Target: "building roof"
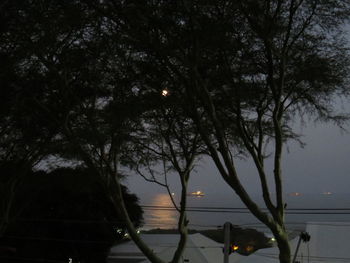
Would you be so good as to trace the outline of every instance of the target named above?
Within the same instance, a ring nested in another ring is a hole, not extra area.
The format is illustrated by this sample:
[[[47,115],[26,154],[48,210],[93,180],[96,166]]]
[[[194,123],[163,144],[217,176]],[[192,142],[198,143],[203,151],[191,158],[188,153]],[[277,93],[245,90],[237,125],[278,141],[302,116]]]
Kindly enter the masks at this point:
[[[306,232],[312,237],[308,243],[301,242],[296,261],[314,263],[322,263],[326,262],[329,263],[350,262],[350,244],[349,240],[350,236],[350,222],[307,222]],[[259,250],[246,258],[238,262],[241,263],[253,263],[257,262],[262,263],[279,263],[278,256],[279,252],[277,247],[265,249]],[[298,237],[290,241],[291,249],[293,257],[295,252],[299,238]]]
[[[350,222],[309,222],[306,227],[306,231],[312,237],[308,243],[301,242],[298,254],[297,260],[301,262],[318,263],[331,263],[350,262]],[[222,244],[216,242],[198,233],[196,234],[188,235],[188,241],[183,255],[182,262],[199,263],[223,262]],[[179,235],[173,234],[169,235],[165,234],[144,234],[141,238],[165,261],[170,261],[173,255],[179,240]],[[150,263],[132,241],[131,241],[111,248],[109,259],[115,259],[115,262],[122,263]],[[279,263],[278,257],[279,253],[277,246],[271,248],[261,249],[249,256],[242,256],[236,253],[230,255],[230,263]],[[299,236],[290,241],[291,249],[293,256],[299,240]]]
[[[198,233],[194,234],[188,235],[188,239],[184,253],[182,258],[183,262],[198,263],[204,263],[219,262],[223,260],[223,254],[222,250],[223,244],[218,243]],[[179,235],[175,234],[142,234],[141,238],[154,250],[157,255],[165,261],[170,261],[173,256],[179,240]],[[111,263],[113,259],[115,262],[130,263],[149,263],[149,262],[135,244],[134,242],[130,241],[129,242],[112,247],[108,258]],[[231,254],[229,263],[238,263],[243,256],[236,254]]]
[[[310,259],[310,262],[350,262],[350,244],[349,240],[350,236],[350,222],[309,222],[307,225],[306,232],[308,232],[311,237],[309,244],[302,243],[299,255]]]

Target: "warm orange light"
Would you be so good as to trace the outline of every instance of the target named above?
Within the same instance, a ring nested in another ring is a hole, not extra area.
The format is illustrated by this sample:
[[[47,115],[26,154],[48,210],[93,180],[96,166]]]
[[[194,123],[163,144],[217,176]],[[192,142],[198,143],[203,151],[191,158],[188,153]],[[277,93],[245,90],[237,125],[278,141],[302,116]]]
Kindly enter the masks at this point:
[[[236,251],[239,249],[239,246],[235,245],[233,245],[232,248],[235,252]]]
[[[168,96],[169,95],[169,91],[167,89],[163,89],[165,90],[162,90],[162,96]]]
[[[204,196],[204,193],[201,191],[197,191],[193,192],[187,195],[194,196],[198,196],[199,197]]]
[[[248,252],[252,252],[254,249],[254,247],[250,245],[249,244],[246,248],[247,253]]]

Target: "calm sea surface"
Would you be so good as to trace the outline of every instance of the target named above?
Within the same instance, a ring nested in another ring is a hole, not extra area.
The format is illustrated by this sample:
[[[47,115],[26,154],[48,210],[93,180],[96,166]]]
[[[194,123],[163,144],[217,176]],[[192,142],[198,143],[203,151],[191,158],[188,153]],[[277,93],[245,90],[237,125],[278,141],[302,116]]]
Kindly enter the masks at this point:
[[[241,201],[237,198],[233,198],[232,195],[228,196],[218,194],[214,195],[206,195],[202,197],[188,196],[188,216],[190,228],[195,229],[203,229],[216,228],[223,225],[227,221],[239,226],[256,228],[264,231],[265,227],[247,211]],[[287,204],[287,212],[286,221],[290,230],[300,230],[304,228],[306,222],[350,222],[350,194],[302,194],[298,195],[288,195],[284,198]],[[148,194],[141,200],[144,210],[144,229],[161,228],[176,228],[178,213],[174,208],[169,195],[164,193],[155,193],[153,194]],[[255,200],[260,204],[262,208],[264,207],[260,201],[258,196]],[[178,202],[176,196],[174,196],[175,202]]]

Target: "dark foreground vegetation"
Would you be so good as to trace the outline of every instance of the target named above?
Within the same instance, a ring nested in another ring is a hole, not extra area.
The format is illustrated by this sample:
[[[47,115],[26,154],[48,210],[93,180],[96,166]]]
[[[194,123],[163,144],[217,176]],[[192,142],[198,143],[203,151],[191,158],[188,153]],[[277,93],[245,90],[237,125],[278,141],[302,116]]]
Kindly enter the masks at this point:
[[[349,84],[350,56],[347,32],[350,15],[350,0],[226,0],[210,1],[188,0],[184,1],[164,0],[127,1],[109,0],[2,0],[0,6],[0,163],[12,162],[17,170],[10,176],[1,174],[1,195],[0,234],[2,242],[10,245],[5,253],[42,258],[42,262],[50,262],[49,255],[69,262],[69,257],[87,256],[76,260],[96,262],[93,253],[100,254],[114,241],[104,221],[114,220],[116,212],[125,224],[131,237],[146,257],[153,263],[165,263],[140,239],[132,217],[128,213],[130,201],[123,202],[122,171],[131,170],[171,192],[167,176],[174,178],[181,186],[180,193],[178,231],[181,237],[171,262],[179,263],[185,246],[188,227],[186,211],[188,186],[193,169],[206,157],[215,165],[217,173],[239,197],[251,213],[272,232],[278,244],[280,263],[291,263],[291,252],[285,220],[284,168],[286,143],[293,140],[303,145],[301,134],[296,130],[297,122],[321,121],[344,125],[349,121],[349,116],[338,111],[338,103],[350,95]],[[46,176],[57,176],[56,172],[27,177],[32,169],[40,169],[43,161],[57,168],[60,160],[92,170],[103,190],[88,190],[95,181],[85,184],[85,176],[78,181],[45,180]],[[236,163],[243,158],[250,162],[260,186],[257,190],[264,202],[262,207],[243,184],[246,173],[241,172]],[[17,200],[23,200],[21,209],[13,215]],[[94,223],[79,224],[86,218]]]
[[[0,262],[69,262],[70,258],[74,262],[86,263],[105,262],[110,246],[122,239],[125,232],[125,224],[123,223],[105,194],[103,188],[96,179],[96,175],[85,169],[66,169],[57,169],[49,173],[41,171],[28,173],[21,183],[17,185],[16,193],[7,227],[0,240]],[[135,195],[128,193],[127,188],[123,187],[124,197],[128,205],[129,212],[136,226],[141,225],[142,215],[142,209],[137,205],[138,200]],[[1,171],[2,184],[6,175],[11,178],[9,173],[17,171],[3,165]]]

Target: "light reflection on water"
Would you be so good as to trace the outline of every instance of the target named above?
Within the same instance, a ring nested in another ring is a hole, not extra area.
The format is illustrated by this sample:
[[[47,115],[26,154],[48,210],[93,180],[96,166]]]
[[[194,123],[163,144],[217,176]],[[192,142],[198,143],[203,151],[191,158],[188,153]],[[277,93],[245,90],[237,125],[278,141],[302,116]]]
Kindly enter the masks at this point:
[[[215,212],[196,212],[190,211],[186,214],[189,221],[189,227],[194,229],[209,228],[214,228],[220,225],[222,226],[226,221],[245,227],[250,227],[255,225],[258,227],[263,227],[262,224],[249,213],[228,213],[220,212],[218,208]],[[305,194],[298,196],[286,196],[287,209],[304,208],[314,209],[319,208],[329,209],[330,208],[345,208],[350,209],[350,194],[344,194],[324,195],[320,194]],[[311,214],[288,214],[286,217],[287,225],[291,228],[300,229],[298,228],[303,227],[306,222],[317,221],[337,222],[350,221],[350,215],[349,211],[342,211],[346,214],[336,214],[337,210],[333,215],[331,211],[321,211],[329,214],[324,214],[312,213],[315,211],[307,211]],[[166,229],[177,227],[178,213],[175,209],[168,210],[152,209],[144,209],[145,229],[160,228]],[[242,204],[234,200],[229,196],[222,196],[218,195],[206,195],[202,198],[188,197],[188,207],[244,207]],[[144,200],[144,204],[154,206],[173,207],[170,197],[165,193],[153,193]]]
[[[144,208],[144,217],[146,220],[146,224],[144,227],[145,229],[158,228],[168,229],[177,227],[178,216],[178,212],[174,209],[150,209]],[[174,207],[168,194],[162,193],[156,193],[149,201],[149,205],[151,206]]]

